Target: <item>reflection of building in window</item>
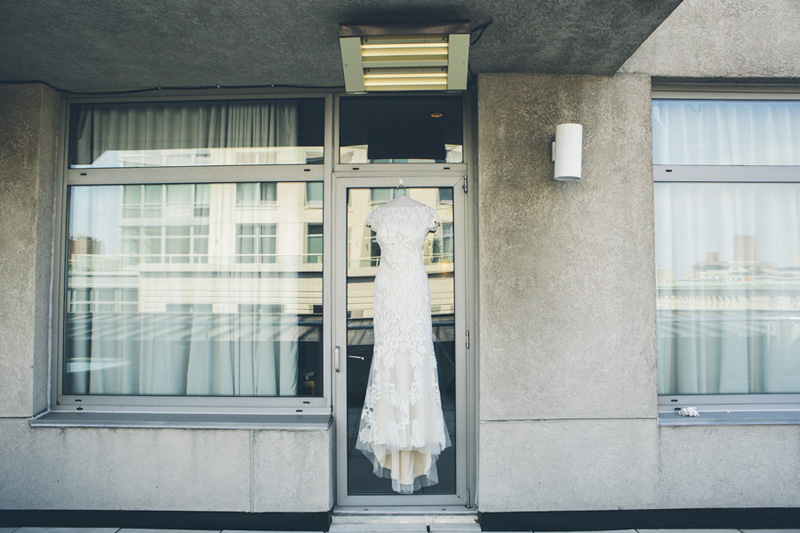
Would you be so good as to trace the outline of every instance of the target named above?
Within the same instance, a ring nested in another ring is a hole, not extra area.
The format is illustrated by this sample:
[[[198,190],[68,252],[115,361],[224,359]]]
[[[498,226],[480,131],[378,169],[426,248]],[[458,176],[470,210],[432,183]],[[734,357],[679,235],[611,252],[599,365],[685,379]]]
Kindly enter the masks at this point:
[[[188,226],[121,226],[121,238],[123,265],[127,267],[137,265],[140,261],[144,263],[208,263],[208,224]]]
[[[167,313],[203,314],[210,314],[212,311],[212,304],[167,304],[165,309]]]
[[[306,205],[309,207],[322,207],[323,197],[323,182],[306,182]]]
[[[68,255],[70,258],[75,255],[90,254],[100,254],[104,253],[104,246],[102,242],[95,238],[84,235],[78,235],[80,236],[70,237],[68,245]]]
[[[439,205],[453,205],[453,188],[449,187],[443,187],[438,189],[439,199]]]
[[[323,228],[322,224],[307,224],[306,245],[305,263],[322,263],[323,239]]]
[[[93,313],[116,312],[136,312],[138,308],[138,292],[136,288],[97,288],[84,287],[80,288],[71,288],[68,292],[68,311],[72,313]]]
[[[236,183],[236,201],[237,205],[268,205],[277,203],[277,182],[263,182],[261,183]]]
[[[129,218],[192,217],[207,217],[209,213],[209,202],[210,188],[209,184],[184,184],[160,185],[127,185],[123,187],[122,218]]]
[[[277,247],[276,224],[237,224],[236,262],[241,263],[275,263]]]
[[[432,250],[433,254],[431,260],[434,263],[453,263],[453,222],[442,222],[441,227],[441,237],[437,234],[432,243]]]
[[[240,304],[238,307],[240,314],[249,314],[272,315],[281,315],[284,311],[283,305],[278,304]]]
[[[384,204],[393,199],[394,195],[394,189],[390,188],[371,188],[370,191],[370,203],[374,205]]]

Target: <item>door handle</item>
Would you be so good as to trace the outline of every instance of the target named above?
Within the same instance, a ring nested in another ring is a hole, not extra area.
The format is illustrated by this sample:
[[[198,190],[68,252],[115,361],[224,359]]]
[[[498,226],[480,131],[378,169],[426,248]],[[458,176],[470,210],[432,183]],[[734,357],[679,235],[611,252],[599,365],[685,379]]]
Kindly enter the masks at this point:
[[[334,364],[335,372],[338,373],[340,372],[340,348],[341,347],[337,346],[334,349]]]

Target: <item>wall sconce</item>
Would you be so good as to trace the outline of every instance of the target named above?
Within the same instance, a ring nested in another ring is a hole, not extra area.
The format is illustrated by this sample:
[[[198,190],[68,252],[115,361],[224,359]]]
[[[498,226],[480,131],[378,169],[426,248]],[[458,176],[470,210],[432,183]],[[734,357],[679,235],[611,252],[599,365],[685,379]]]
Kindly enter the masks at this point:
[[[554,179],[558,181],[577,181],[581,179],[582,163],[582,125],[574,123],[556,125],[555,141],[552,142],[552,160],[554,163]]]
[[[470,38],[470,22],[454,22],[456,23],[415,25],[404,24],[386,25],[355,25],[341,24],[339,33],[346,92],[393,91],[464,91],[467,85],[468,57]]]

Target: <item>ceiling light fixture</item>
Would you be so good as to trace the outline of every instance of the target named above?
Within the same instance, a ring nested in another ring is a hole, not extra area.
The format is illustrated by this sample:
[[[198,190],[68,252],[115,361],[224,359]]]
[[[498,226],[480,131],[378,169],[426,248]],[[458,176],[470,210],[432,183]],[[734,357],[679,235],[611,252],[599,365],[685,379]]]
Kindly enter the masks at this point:
[[[347,92],[393,91],[461,91],[466,90],[470,33],[469,21],[456,23],[419,25],[340,25],[340,43],[346,88]]]

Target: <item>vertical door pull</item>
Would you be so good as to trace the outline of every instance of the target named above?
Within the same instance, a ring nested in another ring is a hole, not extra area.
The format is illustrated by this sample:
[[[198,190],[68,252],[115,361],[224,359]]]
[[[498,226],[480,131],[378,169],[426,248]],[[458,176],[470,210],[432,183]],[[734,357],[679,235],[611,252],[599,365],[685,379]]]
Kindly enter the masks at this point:
[[[341,347],[337,346],[334,349],[334,360],[335,372],[340,372],[340,348]]]

